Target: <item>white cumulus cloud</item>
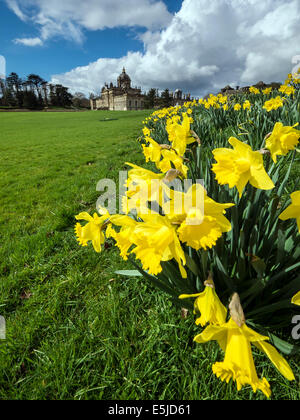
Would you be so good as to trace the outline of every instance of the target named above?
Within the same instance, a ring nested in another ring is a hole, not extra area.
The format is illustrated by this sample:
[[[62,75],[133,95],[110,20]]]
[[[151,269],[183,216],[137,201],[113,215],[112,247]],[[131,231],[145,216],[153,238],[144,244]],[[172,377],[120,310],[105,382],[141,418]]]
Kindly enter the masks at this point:
[[[183,0],[181,10],[172,16],[162,0],[6,0],[7,4],[23,21],[35,23],[39,29],[39,36],[30,38],[18,38],[14,41],[29,46],[37,46],[54,37],[62,37],[78,43],[84,42],[86,32],[121,26],[126,27],[139,26],[147,30],[139,37],[145,48],[140,52],[128,52],[125,57],[115,58],[100,57],[97,61],[72,69],[68,73],[52,75],[52,83],[62,83],[73,91],[91,92],[98,93],[105,82],[115,81],[124,66],[131,77],[134,85],[141,86],[146,90],[152,87],[160,89],[168,88],[172,90],[179,88],[196,96],[218,90],[228,84],[235,86],[255,83],[261,80],[267,82],[282,81],[287,73],[293,71],[292,58],[300,54],[300,0]]]
[[[49,39],[55,37],[62,37],[80,43],[84,42],[84,30],[100,30],[122,26],[138,26],[147,28],[152,30],[160,28],[169,23],[172,17],[163,1],[159,0],[50,0],[5,0],[7,5],[18,17],[24,21],[31,22],[37,26],[39,31],[39,38],[44,42]]]
[[[123,66],[125,66],[134,83],[146,89],[153,87],[163,89],[167,87],[172,90],[180,88],[197,96],[218,90],[228,84],[237,85],[253,84],[261,80],[267,82],[282,81],[292,67],[292,57],[300,53],[300,0],[226,0],[184,0],[180,11],[174,15],[167,27],[160,31],[148,30],[140,37],[144,45],[144,52],[129,52],[126,56],[114,59],[102,58],[83,67],[76,68],[66,73],[53,76],[51,81],[69,86],[73,91],[94,92],[98,93],[104,82],[115,81]]]

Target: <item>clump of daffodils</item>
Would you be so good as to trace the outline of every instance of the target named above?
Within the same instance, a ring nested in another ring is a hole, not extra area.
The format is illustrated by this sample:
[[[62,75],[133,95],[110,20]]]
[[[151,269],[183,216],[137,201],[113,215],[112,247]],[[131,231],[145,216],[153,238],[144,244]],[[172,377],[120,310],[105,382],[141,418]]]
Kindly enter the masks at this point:
[[[273,110],[277,110],[278,108],[283,107],[283,100],[280,95],[275,98],[273,98],[265,102],[264,106],[262,107],[268,112],[269,112]]]
[[[106,241],[113,241],[123,259],[130,260],[144,277],[193,310],[197,328],[201,329],[194,339],[196,343],[217,342],[224,354],[223,359],[213,364],[212,373],[225,382],[234,381],[238,390],[248,385],[270,398],[271,387],[267,378],[258,376],[252,351],[254,347],[263,352],[282,375],[289,381],[296,379],[289,364],[276,348],[282,351],[298,351],[294,345],[276,337],[277,329],[290,324],[291,316],[300,304],[299,258],[300,208],[300,190],[288,178],[297,158],[300,132],[296,118],[300,100],[297,75],[290,75],[278,91],[267,88],[261,91],[254,87],[244,96],[209,95],[206,99],[194,100],[179,106],[156,111],[145,120],[141,146],[148,169],[129,162],[125,194],[121,199],[121,214],[110,214],[102,207],[92,216],[85,212],[78,214],[75,232],[79,245],[86,246],[91,243],[97,253],[101,252]]]

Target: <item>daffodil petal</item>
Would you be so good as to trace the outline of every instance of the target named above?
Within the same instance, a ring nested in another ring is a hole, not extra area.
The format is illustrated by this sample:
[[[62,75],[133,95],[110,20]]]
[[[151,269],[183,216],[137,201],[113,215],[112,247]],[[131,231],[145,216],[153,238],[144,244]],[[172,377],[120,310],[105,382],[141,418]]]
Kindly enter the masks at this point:
[[[293,304],[300,306],[300,291],[295,295],[294,295],[291,301]]]
[[[260,341],[258,342],[254,342],[254,345],[265,353],[274,365],[284,377],[290,381],[295,380],[294,374],[293,373],[288,363],[287,362],[278,352],[271,344],[267,343],[264,341]]]

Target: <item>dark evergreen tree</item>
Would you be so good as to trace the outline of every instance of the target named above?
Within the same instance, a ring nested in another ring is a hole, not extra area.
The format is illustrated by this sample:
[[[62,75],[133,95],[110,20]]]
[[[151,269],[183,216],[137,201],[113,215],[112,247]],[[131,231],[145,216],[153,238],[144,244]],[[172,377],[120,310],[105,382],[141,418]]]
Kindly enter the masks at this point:
[[[58,106],[64,107],[68,107],[72,105],[72,95],[68,92],[68,88],[67,88],[62,85],[55,85],[56,89],[56,94],[57,102]]]
[[[1,79],[1,96],[2,94],[1,100],[1,104],[5,106],[13,107],[17,105],[17,101],[12,89],[8,84],[6,79]]]
[[[145,107],[148,109],[153,109],[155,105],[156,99],[157,98],[156,89],[153,88],[152,87],[146,95],[145,102]]]
[[[43,84],[46,83],[39,75],[33,74],[31,74],[27,76],[27,80],[31,86],[31,87],[35,88],[36,93],[38,102],[38,105],[41,106],[43,105],[42,92],[41,94]]]
[[[23,107],[25,108],[32,109],[36,109],[40,107],[39,101],[33,90],[27,90],[23,92]]]
[[[6,79],[0,78],[0,104],[5,106],[16,107],[20,107],[32,109],[38,109],[44,106],[47,107],[50,105],[56,107],[70,107],[72,104],[72,99],[73,97],[68,90],[68,88],[61,85],[55,85],[49,84],[38,75],[34,74],[31,74],[27,76],[26,80],[22,80],[16,73],[12,72]],[[84,97],[80,98],[85,101],[83,106],[89,106],[88,99]]]
[[[10,97],[13,98],[14,105],[15,105],[21,108],[22,107],[23,99],[23,95],[22,86],[23,82],[22,80],[16,73],[12,72],[6,79],[7,88],[10,90]]]
[[[161,95],[162,105],[162,106],[167,108],[171,106],[171,99],[172,99],[169,92],[169,89],[165,89],[162,93]]]

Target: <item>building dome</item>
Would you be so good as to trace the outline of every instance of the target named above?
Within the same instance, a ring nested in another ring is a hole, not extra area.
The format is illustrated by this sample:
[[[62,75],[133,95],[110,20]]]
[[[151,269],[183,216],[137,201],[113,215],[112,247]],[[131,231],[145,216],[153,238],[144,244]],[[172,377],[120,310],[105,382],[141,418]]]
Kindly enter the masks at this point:
[[[175,97],[176,99],[180,99],[181,101],[182,97],[182,91],[180,89],[176,89],[175,92]]]
[[[127,74],[125,70],[125,68],[123,68],[122,72],[118,78],[118,87],[125,88],[130,88],[131,83],[131,79],[130,78]]]

